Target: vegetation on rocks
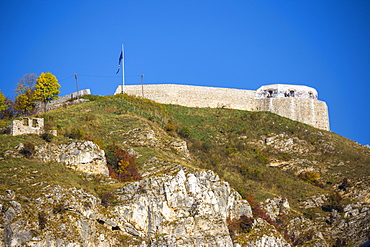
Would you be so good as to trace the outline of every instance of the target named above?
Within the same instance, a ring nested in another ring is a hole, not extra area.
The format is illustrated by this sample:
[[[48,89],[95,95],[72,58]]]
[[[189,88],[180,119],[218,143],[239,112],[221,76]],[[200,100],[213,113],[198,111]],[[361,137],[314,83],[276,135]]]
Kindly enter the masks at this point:
[[[0,173],[0,195],[6,194],[8,190],[17,191],[17,200],[28,200],[24,198],[37,197],[37,188],[51,184],[69,188],[82,189],[100,198],[102,204],[107,208],[115,206],[121,194],[116,190],[132,182],[139,184],[144,178],[143,186],[137,188],[138,194],[153,190],[147,184],[151,176],[163,176],[179,171],[178,167],[213,171],[223,180],[227,181],[243,198],[248,200],[253,210],[253,215],[229,219],[229,231],[235,239],[257,233],[265,223],[269,225],[269,236],[280,234],[280,244],[301,245],[316,241],[333,245],[343,243],[350,245],[366,238],[366,227],[359,234],[357,238],[347,234],[344,227],[355,226],[348,217],[356,217],[357,222],[364,223],[369,211],[364,210],[370,202],[370,150],[352,141],[330,132],[325,131],[266,112],[251,112],[227,109],[193,108],[174,105],[163,105],[149,100],[123,94],[112,96],[86,96],[90,101],[40,114],[48,128],[58,130],[59,136],[51,138],[44,136],[14,136],[2,135],[0,139],[0,156],[4,156],[8,149],[29,159],[11,157],[1,160]],[[92,141],[105,151],[111,178],[100,176],[92,176],[71,170],[56,162],[43,163],[33,157],[33,147],[50,143],[57,145],[69,143],[76,139]],[[279,196],[290,203],[291,210],[287,213],[282,211],[273,216],[273,210],[265,208],[264,201]],[[37,216],[41,230],[46,229],[49,223],[48,216],[40,211]],[[301,225],[307,225],[313,231],[291,231],[294,221]],[[5,128],[11,121],[2,121],[0,128]],[[22,142],[25,146],[18,151],[15,146]],[[195,216],[197,203],[195,202],[191,217]],[[320,230],[323,234],[323,238],[313,233]],[[179,151],[187,148],[188,156]],[[187,142],[179,148],[181,141]],[[167,237],[161,235],[161,241]],[[55,210],[63,209],[56,206]],[[316,228],[311,225],[315,222]]]

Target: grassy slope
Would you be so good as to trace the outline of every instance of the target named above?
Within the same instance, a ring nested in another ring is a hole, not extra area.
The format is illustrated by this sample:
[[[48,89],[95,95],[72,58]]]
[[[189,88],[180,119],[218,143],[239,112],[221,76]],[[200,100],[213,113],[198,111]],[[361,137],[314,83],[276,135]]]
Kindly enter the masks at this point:
[[[49,127],[57,129],[61,137],[55,138],[52,142],[67,142],[69,138],[63,137],[77,128],[83,131],[84,138],[94,141],[104,148],[111,144],[119,144],[123,141],[120,134],[137,127],[146,127],[159,131],[162,127],[171,135],[180,135],[187,141],[190,151],[194,158],[192,165],[216,171],[222,178],[226,180],[245,197],[252,195],[258,200],[277,195],[287,197],[294,208],[298,210],[297,203],[311,195],[327,191],[331,187],[319,188],[279,169],[265,166],[271,160],[290,160],[298,158],[316,161],[328,171],[321,180],[322,184],[328,184],[339,183],[345,177],[353,181],[369,181],[369,150],[349,140],[330,132],[318,130],[310,126],[297,122],[266,112],[253,112],[225,109],[193,108],[171,105],[163,105],[147,100],[125,95],[93,97],[93,101],[55,110],[41,115],[46,121]],[[35,177],[34,181],[52,181],[68,186],[82,187],[95,194],[99,194],[103,190],[99,186],[99,181],[91,180],[80,174],[64,168],[57,164],[40,164],[35,161],[27,161],[16,159],[3,160],[0,168],[1,190],[22,188],[22,183],[16,183],[12,180],[14,167],[21,167],[27,171],[19,181],[26,181],[28,176]],[[315,150],[308,154],[296,154],[279,152],[268,147],[262,148],[254,143],[269,136],[276,135],[283,133],[304,140]],[[42,138],[35,136],[12,137],[3,135],[0,141],[0,151],[3,152],[21,142],[43,143]],[[138,162],[143,162],[150,157],[154,156],[170,159],[177,159],[171,151],[152,148],[134,148],[143,155]],[[345,162],[346,166],[331,166],[340,162]],[[35,175],[32,172],[33,168],[40,172]],[[327,145],[331,145],[334,149],[327,149]],[[117,185],[113,186],[104,190],[114,189]],[[3,126],[10,123],[2,123]]]

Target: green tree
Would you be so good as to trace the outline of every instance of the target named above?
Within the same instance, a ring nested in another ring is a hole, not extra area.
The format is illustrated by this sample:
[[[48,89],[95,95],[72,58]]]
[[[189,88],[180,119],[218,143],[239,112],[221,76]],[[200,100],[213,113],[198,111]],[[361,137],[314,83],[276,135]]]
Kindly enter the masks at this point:
[[[0,90],[0,112],[1,112],[7,109],[8,107],[8,105],[6,103],[6,98],[2,92]]]
[[[12,100],[8,98],[6,98],[6,102],[7,108],[1,112],[0,113],[0,118],[5,119],[12,119],[12,118],[17,116],[18,115],[18,111],[15,108],[15,101]]]
[[[15,104],[14,106],[15,110],[21,113],[22,114],[26,114],[30,113],[34,110],[36,102],[35,101],[34,96],[35,88],[36,74],[32,73],[28,73],[19,79],[19,82],[17,83],[16,94]]]
[[[0,119],[10,119],[16,116],[17,114],[17,112],[14,107],[14,101],[6,97],[5,98],[5,105],[4,110],[0,111]]]
[[[46,107],[46,103],[54,99],[57,99],[60,92],[59,89],[61,87],[57,79],[52,73],[48,72],[44,73],[42,72],[38,78],[36,80],[35,91],[33,96],[35,100],[38,100],[44,103],[45,108]]]

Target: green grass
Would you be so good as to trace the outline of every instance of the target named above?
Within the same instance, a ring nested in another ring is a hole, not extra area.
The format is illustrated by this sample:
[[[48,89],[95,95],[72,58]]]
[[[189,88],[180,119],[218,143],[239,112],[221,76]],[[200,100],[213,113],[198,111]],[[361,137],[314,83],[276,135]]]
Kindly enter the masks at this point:
[[[37,198],[39,195],[39,189],[48,185],[59,185],[65,188],[75,187],[81,190],[81,188],[90,193],[97,196],[106,191],[114,191],[119,187],[123,185],[122,183],[110,184],[106,183],[105,178],[97,176],[89,176],[83,173],[77,172],[61,164],[50,162],[46,163],[31,159],[20,159],[13,158],[9,159],[1,160],[0,173],[0,194],[4,195],[6,190],[14,190],[17,196],[24,197]]]

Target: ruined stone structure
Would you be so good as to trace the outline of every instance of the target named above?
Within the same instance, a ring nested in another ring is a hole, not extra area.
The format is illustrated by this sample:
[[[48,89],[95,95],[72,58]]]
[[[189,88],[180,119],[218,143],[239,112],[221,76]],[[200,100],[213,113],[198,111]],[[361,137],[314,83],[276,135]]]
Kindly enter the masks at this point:
[[[47,103],[46,106],[41,102],[36,103],[36,110],[33,114],[38,114],[46,111],[50,111],[56,109],[67,106],[84,102],[89,101],[86,99],[81,99],[81,97],[87,95],[91,95],[90,89],[84,89],[58,98]]]
[[[90,89],[84,89],[73,93],[60,97],[57,99],[50,102],[48,103],[51,104],[57,104],[68,101],[69,100],[73,100],[81,97],[87,95],[91,95]]]
[[[124,92],[131,95],[141,96],[164,104],[176,104],[191,107],[200,107],[223,108],[237,109],[251,111],[268,111],[289,118],[293,120],[302,122],[323,130],[330,130],[328,112],[328,108],[325,102],[318,100],[318,94],[315,89],[307,86],[278,84],[263,86],[256,90],[248,90],[210,87],[168,84],[155,84],[150,85],[129,85],[125,86]],[[115,94],[122,93],[122,85],[117,87]]]
[[[42,118],[24,118],[20,120],[15,120],[12,122],[11,129],[11,135],[16,136],[16,135],[31,134],[37,134],[39,135],[44,133],[44,119]]]

